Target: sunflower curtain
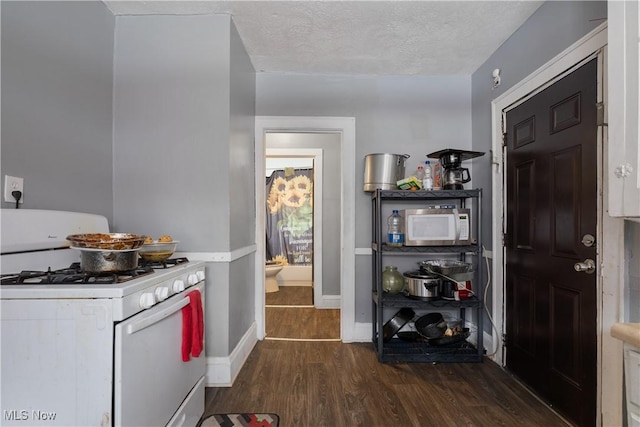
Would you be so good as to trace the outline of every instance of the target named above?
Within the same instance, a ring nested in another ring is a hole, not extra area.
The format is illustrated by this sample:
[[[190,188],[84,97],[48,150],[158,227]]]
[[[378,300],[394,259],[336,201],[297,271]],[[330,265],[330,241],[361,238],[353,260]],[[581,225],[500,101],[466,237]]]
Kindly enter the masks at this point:
[[[266,250],[267,260],[274,260],[283,262],[290,265],[311,265],[313,260],[313,169],[298,169],[288,168],[284,170],[276,170],[266,180],[267,205],[266,210]]]

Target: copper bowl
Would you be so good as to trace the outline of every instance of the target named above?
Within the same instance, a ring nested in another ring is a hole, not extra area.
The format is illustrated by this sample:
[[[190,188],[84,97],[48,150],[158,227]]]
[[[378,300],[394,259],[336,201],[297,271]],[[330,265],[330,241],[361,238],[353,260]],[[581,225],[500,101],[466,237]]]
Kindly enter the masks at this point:
[[[131,250],[139,248],[144,242],[146,236],[142,235],[127,233],[91,233],[89,234],[78,234],[66,236],[66,239],[70,241],[71,246],[75,248],[88,249],[115,250],[119,251],[126,250]]]

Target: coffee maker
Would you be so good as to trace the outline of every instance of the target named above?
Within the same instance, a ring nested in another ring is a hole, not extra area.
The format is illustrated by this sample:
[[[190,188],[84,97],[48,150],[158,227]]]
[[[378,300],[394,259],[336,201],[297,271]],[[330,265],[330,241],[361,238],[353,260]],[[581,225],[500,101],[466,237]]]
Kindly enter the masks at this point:
[[[469,182],[471,178],[468,169],[461,167],[462,161],[467,160],[484,155],[484,152],[471,151],[454,149],[444,149],[427,155],[428,158],[434,158],[438,159],[443,168],[442,177],[442,188],[445,190],[460,190],[464,189],[463,184]]]

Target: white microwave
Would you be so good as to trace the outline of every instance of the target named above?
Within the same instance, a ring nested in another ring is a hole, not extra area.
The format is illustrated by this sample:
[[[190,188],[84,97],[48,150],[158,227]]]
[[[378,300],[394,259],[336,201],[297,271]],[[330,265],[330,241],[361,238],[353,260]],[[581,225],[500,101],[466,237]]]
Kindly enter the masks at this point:
[[[403,220],[405,239],[405,246],[436,246],[459,245],[467,245],[471,244],[470,232],[471,228],[470,209],[444,208],[427,208],[425,209],[408,209],[400,212]]]

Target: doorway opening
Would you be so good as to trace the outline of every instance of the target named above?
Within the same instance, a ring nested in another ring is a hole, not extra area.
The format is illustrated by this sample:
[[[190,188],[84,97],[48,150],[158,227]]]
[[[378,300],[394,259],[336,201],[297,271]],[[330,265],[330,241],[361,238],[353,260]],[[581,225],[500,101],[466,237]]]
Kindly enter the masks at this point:
[[[270,132],[265,135],[266,155],[266,166],[275,168],[267,181],[265,235],[267,256],[280,263],[275,269],[281,269],[275,278],[266,277],[265,327],[267,339],[326,340],[340,340],[339,312],[339,272],[329,266],[339,264],[339,244],[340,202],[335,196],[339,191],[339,166],[333,166],[335,174],[323,174],[325,156],[331,165],[339,164],[340,150],[340,135],[333,132]],[[268,265],[267,270],[275,268]]]
[[[327,249],[331,243],[324,232],[322,248],[314,250],[314,306],[324,308],[339,308],[339,339],[345,342],[352,342],[355,329],[355,292],[352,286],[345,286],[346,283],[353,284],[355,277],[355,235],[354,231],[355,185],[354,171],[355,165],[355,120],[351,118],[295,117],[256,117],[256,189],[265,188],[265,161],[268,149],[301,149],[300,145],[294,147],[289,143],[271,144],[270,137],[279,134],[292,138],[304,135],[314,138],[330,136],[334,141],[330,144],[335,151],[330,174],[335,181],[335,188],[330,193],[326,190],[328,186],[323,184],[323,220],[313,224],[327,229],[327,203],[338,203],[330,210],[338,216],[330,228],[336,234],[333,238],[335,246],[327,256]],[[264,339],[266,335],[265,308],[266,294],[265,289],[266,225],[265,214],[267,192],[257,191],[256,196],[256,322],[258,339]],[[327,165],[329,155],[326,148],[312,145],[302,145],[304,149],[319,148],[323,150],[324,165]],[[322,280],[317,282],[318,258],[318,254],[322,255]],[[328,272],[335,273],[335,278],[331,280],[326,279]],[[313,157],[315,161],[314,169],[318,168],[317,157]],[[326,181],[328,173],[325,173],[322,181]],[[317,293],[322,286],[322,294]]]
[[[285,305],[306,305],[315,306],[315,302],[322,306],[323,274],[322,261],[323,237],[322,227],[323,197],[323,149],[287,148],[270,148],[284,139],[296,134],[285,134],[273,133],[266,136],[265,176],[266,180],[265,197],[265,229],[267,270],[270,264],[276,269],[280,268],[272,280],[267,275],[266,284],[266,294],[282,291],[282,294],[290,294],[291,299],[279,295],[271,299]],[[291,292],[293,287],[307,288]]]

